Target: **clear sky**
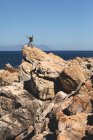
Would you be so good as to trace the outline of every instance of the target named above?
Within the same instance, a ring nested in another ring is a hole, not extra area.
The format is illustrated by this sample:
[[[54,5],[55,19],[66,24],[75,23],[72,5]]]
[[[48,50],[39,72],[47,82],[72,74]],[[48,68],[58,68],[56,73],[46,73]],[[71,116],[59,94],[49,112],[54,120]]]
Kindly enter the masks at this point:
[[[93,50],[93,0],[0,0],[0,46],[6,46],[26,43],[28,41],[26,37],[26,35],[34,35],[34,44],[44,44],[49,46],[56,50],[60,49],[61,50],[81,50],[79,49],[86,50]]]

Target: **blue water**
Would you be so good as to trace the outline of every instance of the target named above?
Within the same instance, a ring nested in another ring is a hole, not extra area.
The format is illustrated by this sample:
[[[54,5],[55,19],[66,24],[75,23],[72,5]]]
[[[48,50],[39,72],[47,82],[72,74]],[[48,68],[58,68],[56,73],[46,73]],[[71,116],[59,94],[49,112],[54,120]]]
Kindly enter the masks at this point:
[[[66,60],[72,59],[76,57],[88,57],[86,58],[91,57],[93,57],[93,51],[53,51],[51,52],[61,57]]]
[[[22,56],[20,51],[0,51],[0,69],[4,67],[5,64],[10,63],[12,66],[17,67],[18,67],[19,63],[20,65],[22,61]]]
[[[6,63],[10,63],[12,66],[17,67],[21,64],[22,60],[22,55],[20,51],[1,51],[0,54],[0,69],[3,68]],[[66,60],[72,59],[78,56],[81,57],[93,57],[93,51],[50,51],[53,53],[61,57]]]

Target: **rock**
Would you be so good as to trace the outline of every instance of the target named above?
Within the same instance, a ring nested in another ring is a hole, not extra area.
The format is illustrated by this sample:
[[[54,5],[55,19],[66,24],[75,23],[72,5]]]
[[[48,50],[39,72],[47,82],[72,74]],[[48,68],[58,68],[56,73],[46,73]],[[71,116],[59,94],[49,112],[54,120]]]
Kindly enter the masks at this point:
[[[56,92],[55,90],[57,86],[56,86],[55,82],[57,78],[62,71],[65,65],[65,61],[61,58],[51,53],[48,54],[44,52],[38,48],[37,48],[33,46],[32,48],[26,45],[23,49],[22,52],[24,59],[24,60],[20,66],[21,70],[21,76],[26,78],[24,78],[24,81],[29,81],[26,85],[25,83],[25,88],[28,89],[29,93],[31,91],[35,97],[42,99],[42,100],[51,99],[55,96]],[[31,76],[31,81],[30,79]],[[23,79],[22,77],[21,79]],[[23,73],[23,76],[22,75]]]
[[[58,113],[57,114],[58,124],[58,128],[61,133],[59,134],[58,139],[59,140],[63,138],[64,139],[75,140],[73,139],[79,140],[83,139],[82,138],[85,134],[87,126],[87,120],[88,114],[84,113],[80,113],[76,115],[68,116],[64,116],[64,114],[60,112]]]
[[[70,115],[70,113],[67,109],[73,102],[73,97],[69,97],[71,98],[68,98],[60,102],[56,103],[55,104],[53,108],[54,113],[55,112],[64,111],[64,114],[68,115],[68,112]],[[54,102],[55,102],[55,101],[54,100]]]
[[[61,102],[67,97],[67,94],[62,91],[59,91],[55,96],[54,100],[56,103]]]
[[[75,66],[77,65],[72,65],[72,66],[64,68],[64,69],[60,76],[59,77],[62,87],[62,88],[66,93],[70,93],[71,91],[75,91],[78,85],[83,82],[85,81],[85,77],[83,72],[80,66],[79,65]]]
[[[34,61],[39,61],[37,60],[43,61],[46,55],[46,53],[41,50],[40,49],[33,46],[34,47],[31,47],[27,45],[25,45],[22,50],[22,55],[24,56],[25,60],[31,63]]]
[[[14,82],[19,82],[19,74],[16,72],[12,72],[12,73],[6,70],[0,70],[0,86],[10,85]]]
[[[75,59],[71,60],[68,61],[68,65],[70,66],[74,64],[79,65],[80,65],[84,73],[86,79],[87,79],[93,75],[92,68],[93,70],[93,58],[86,58],[82,57],[84,58],[76,57]]]
[[[73,99],[73,103],[69,106],[71,107],[68,107],[69,112],[72,114],[76,114],[81,112],[90,113],[92,112],[92,106],[91,101],[88,96],[89,95],[78,95],[80,96],[75,96]]]
[[[9,63],[4,65],[4,69],[12,73],[15,72],[17,72],[18,74],[19,70],[18,68],[13,68]]]
[[[80,58],[78,57],[72,60],[66,61],[59,57],[51,53],[46,53],[39,49],[34,46],[31,47],[27,45],[25,45],[22,50],[23,58],[22,62],[18,69],[13,68],[10,64],[5,65],[5,70],[0,70],[0,140],[13,140],[11,139],[20,140],[74,140],[93,139],[93,71],[93,58]]]
[[[23,87],[22,83],[14,83],[13,85],[2,87],[0,90],[0,104],[1,102],[0,109],[0,128],[2,132],[0,135],[1,139],[3,137],[2,134],[6,135],[5,136],[5,140],[9,138],[13,138],[17,136],[17,135],[21,133],[30,127],[30,125],[34,125],[35,117],[37,110],[41,105],[41,101],[35,99],[33,96],[23,89]],[[8,130],[9,128],[9,132]],[[6,129],[3,129],[4,128]]]
[[[61,58],[51,53],[48,54],[44,52],[38,48],[37,48],[33,46],[33,48],[30,47],[26,45],[23,49],[22,52],[24,59],[27,63],[28,61],[30,65],[31,63],[32,69],[35,69],[35,74],[36,72],[39,76],[45,78],[43,77],[53,78],[57,78],[62,71],[64,67],[65,63],[65,61]]]
[[[38,77],[37,75],[33,73],[32,76],[30,84],[31,82],[31,90],[34,96],[43,100],[50,99],[52,99],[53,98],[55,94],[54,87],[54,82],[49,80]]]
[[[57,140],[69,140],[69,138],[67,138],[67,134],[62,135],[61,132],[60,134],[57,138]]]
[[[32,64],[29,63],[25,61],[22,61],[21,66],[20,64],[20,69],[24,71],[23,72],[27,73],[25,74],[30,74],[32,70]]]
[[[38,134],[38,136],[35,136],[31,139],[34,140],[43,140],[43,134]]]
[[[32,126],[30,126],[27,130],[20,134],[16,137],[15,136],[15,140],[19,140],[28,139],[30,139],[28,138],[34,135],[34,127]]]
[[[31,79],[31,74],[32,68],[32,64],[29,63],[23,60],[20,66],[19,65],[19,70],[20,80],[23,81],[27,81]]]

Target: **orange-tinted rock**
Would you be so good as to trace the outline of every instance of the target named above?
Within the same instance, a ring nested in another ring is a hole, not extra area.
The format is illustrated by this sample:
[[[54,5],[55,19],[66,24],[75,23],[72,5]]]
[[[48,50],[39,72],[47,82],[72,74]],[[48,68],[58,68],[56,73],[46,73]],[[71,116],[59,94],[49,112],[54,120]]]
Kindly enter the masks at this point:
[[[90,113],[92,112],[92,105],[90,100],[88,96],[88,95],[83,96],[85,95],[83,95],[79,95],[81,96],[76,96],[73,98],[73,102],[68,109],[69,110],[71,114],[76,114],[81,112]]]
[[[70,140],[81,140],[82,138],[85,134],[87,126],[87,120],[88,114],[84,113],[80,113],[76,115],[68,116],[64,115],[64,114],[59,112],[59,113],[56,114],[58,121],[58,128],[61,133],[59,134],[58,139],[58,140],[62,140],[60,139],[62,138]]]
[[[29,63],[23,60],[20,66],[19,67],[19,72],[20,78],[22,81],[26,81],[31,79],[31,72],[33,68],[31,63]]]
[[[35,71],[39,76],[44,78],[45,77],[51,78],[55,78],[59,76],[59,75],[62,71],[64,67],[65,63],[65,61],[61,58],[60,57],[55,55],[51,53],[48,54],[44,52],[38,48],[37,48],[33,46],[32,48],[26,45],[25,45],[22,51],[22,55],[25,57],[25,61],[30,62],[28,63],[32,65],[32,69],[35,69]]]
[[[54,87],[54,82],[53,81],[49,81],[49,80],[38,77],[37,75],[33,73],[32,75],[31,82],[31,90],[34,96],[44,100],[47,99],[52,99],[53,98],[55,94]]]
[[[4,69],[12,73],[15,72],[17,72],[18,74],[19,70],[18,68],[14,68],[8,63],[9,64],[5,64]]]
[[[62,88],[65,92],[70,93],[70,92],[75,90],[79,84],[85,81],[85,77],[83,72],[80,66],[79,65],[75,65],[75,64],[69,67],[66,67],[63,71],[59,77],[62,87]]]
[[[19,74],[16,72],[12,72],[12,73],[6,70],[0,70],[0,86],[9,85],[7,84],[12,84],[14,82],[19,82]]]
[[[51,53],[48,54],[44,52],[38,48],[34,47],[35,46],[31,47],[27,45],[25,45],[22,51],[22,54],[24,58],[24,60],[20,66],[21,70],[21,77],[26,77],[28,78],[24,78],[25,81],[29,80],[29,86],[30,86],[28,90],[30,91],[30,90],[32,91],[34,96],[44,100],[48,99],[52,99],[56,93],[55,89],[55,85],[57,87],[55,83],[56,78],[59,76],[63,69],[65,65],[65,61],[61,58]],[[29,79],[30,77],[31,75],[31,80]],[[28,88],[27,86],[26,90]],[[23,73],[23,76],[22,75]]]

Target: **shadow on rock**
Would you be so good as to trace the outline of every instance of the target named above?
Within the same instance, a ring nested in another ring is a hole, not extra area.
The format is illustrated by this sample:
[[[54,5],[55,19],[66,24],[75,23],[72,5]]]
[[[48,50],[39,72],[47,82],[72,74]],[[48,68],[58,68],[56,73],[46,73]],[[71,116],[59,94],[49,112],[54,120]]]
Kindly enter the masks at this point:
[[[45,136],[46,140],[57,140],[56,135],[57,134],[49,134]]]
[[[86,132],[86,136],[83,137],[82,140],[93,140],[93,134],[88,134],[90,133]]]

